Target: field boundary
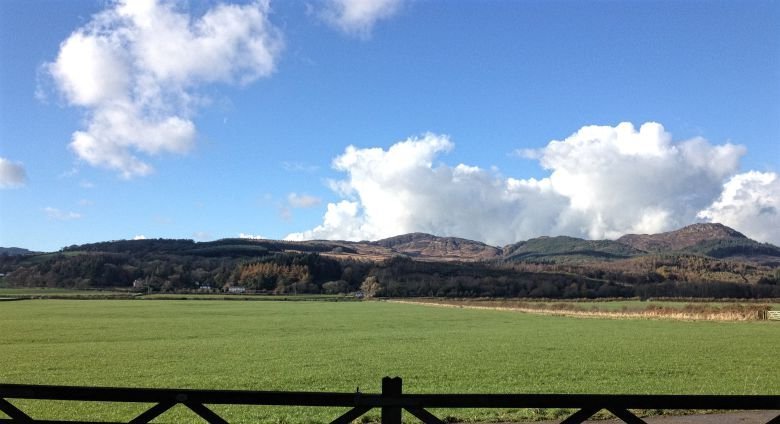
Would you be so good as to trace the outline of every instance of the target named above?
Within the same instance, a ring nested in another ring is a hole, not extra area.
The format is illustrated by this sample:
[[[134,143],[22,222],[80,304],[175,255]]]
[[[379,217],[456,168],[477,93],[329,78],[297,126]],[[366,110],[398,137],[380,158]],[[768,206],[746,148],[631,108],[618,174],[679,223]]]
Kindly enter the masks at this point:
[[[680,320],[723,321],[743,321],[776,319],[780,320],[780,315],[775,318],[769,318],[769,313],[757,311],[753,314],[740,314],[729,311],[721,312],[690,312],[682,310],[678,311],[640,310],[618,310],[614,311],[594,310],[557,309],[549,308],[534,308],[518,306],[483,306],[458,303],[458,301],[423,301],[392,299],[385,299],[386,302],[448,308],[501,311],[518,312],[545,315],[573,317],[622,319],[647,319]]]
[[[402,424],[402,410],[406,410],[425,424],[445,424],[425,408],[567,408],[577,410],[560,424],[581,423],[602,410],[606,410],[624,422],[631,424],[641,424],[646,422],[628,409],[774,410],[780,410],[780,395],[610,395],[588,394],[403,394],[401,377],[383,377],[381,394],[360,393],[253,391],[90,387],[0,384],[0,410],[10,418],[0,419],[1,423],[60,423],[68,421],[43,421],[34,419],[12,404],[8,399],[64,400],[71,401],[153,403],[151,407],[127,423],[148,423],[180,403],[211,424],[228,424],[226,420],[205,405],[265,405],[352,408],[333,420],[332,424],[348,424],[375,408],[381,409],[381,423],[386,424]],[[780,422],[779,415],[766,423],[773,424]],[[78,423],[92,424],[89,420]]]

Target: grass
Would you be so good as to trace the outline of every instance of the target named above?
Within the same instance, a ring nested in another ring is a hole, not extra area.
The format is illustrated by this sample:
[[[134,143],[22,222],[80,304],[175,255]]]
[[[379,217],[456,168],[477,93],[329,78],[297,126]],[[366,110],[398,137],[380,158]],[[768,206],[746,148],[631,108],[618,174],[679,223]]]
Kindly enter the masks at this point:
[[[128,297],[134,294],[126,291],[102,290],[85,290],[58,288],[0,288],[0,297],[62,297]]]
[[[339,294],[335,295],[321,294],[298,294],[280,295],[258,294],[240,294],[218,293],[184,293],[180,294],[170,293],[164,293],[160,294],[151,294],[139,296],[141,299],[164,300],[242,300],[265,301],[358,301],[354,296]]]
[[[0,383],[270,390],[356,391],[378,392],[382,376],[403,376],[406,393],[569,393],[780,394],[780,368],[775,366],[780,343],[778,322],[694,322],[582,319],[481,310],[447,309],[379,302],[298,302],[170,301],[151,302],[112,300],[81,302],[65,300],[30,300],[0,303]],[[344,411],[310,408],[257,408],[237,407],[214,407],[232,422],[328,422]],[[466,420],[511,420],[533,415],[535,411],[447,410],[438,412],[441,417],[449,415]],[[59,402],[69,416],[53,416],[50,404],[16,401],[40,419],[74,419],[88,409],[77,402]],[[116,407],[91,407],[89,418],[101,420],[121,419],[140,412],[140,406],[123,405]],[[181,407],[165,415],[163,422],[199,422]]]
[[[199,293],[159,293],[145,294],[141,292],[135,292],[124,290],[87,290],[56,288],[0,288],[0,298],[27,298],[50,299],[89,299],[98,298],[113,299],[129,298],[151,300],[248,300],[271,301],[357,301],[354,296],[339,294],[335,295],[323,294],[276,295],[260,294]]]

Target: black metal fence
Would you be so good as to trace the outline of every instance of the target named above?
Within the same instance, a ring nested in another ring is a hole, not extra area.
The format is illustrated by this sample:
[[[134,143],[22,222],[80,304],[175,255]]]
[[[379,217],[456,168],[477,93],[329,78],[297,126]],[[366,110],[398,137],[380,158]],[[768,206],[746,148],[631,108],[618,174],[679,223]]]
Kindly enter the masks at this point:
[[[354,393],[255,391],[119,388],[0,384],[0,410],[10,418],[0,418],[0,423],[65,423],[74,421],[54,421],[36,420],[15,406],[9,399],[65,400],[72,401],[150,403],[154,405],[128,422],[133,424],[149,422],[179,404],[184,405],[209,423],[228,423],[206,405],[251,405],[329,407],[346,407],[348,411],[334,419],[332,423],[349,423],[375,408],[381,408],[382,424],[400,424],[403,409],[427,424],[443,424],[441,420],[426,409],[433,408],[568,408],[577,410],[560,424],[581,423],[601,410],[607,410],[628,424],[645,423],[629,409],[752,410],[780,411],[780,395],[599,395],[573,394],[564,395],[548,394],[403,394],[401,377],[382,379],[382,394]],[[779,414],[766,424],[780,424]],[[79,419],[80,423],[93,423]]]

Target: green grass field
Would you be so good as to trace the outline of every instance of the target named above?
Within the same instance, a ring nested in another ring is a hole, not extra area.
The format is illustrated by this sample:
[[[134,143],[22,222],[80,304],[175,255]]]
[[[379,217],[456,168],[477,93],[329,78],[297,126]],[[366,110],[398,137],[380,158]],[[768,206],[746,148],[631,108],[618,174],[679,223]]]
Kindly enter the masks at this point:
[[[359,301],[355,297],[342,294],[333,295],[329,294],[292,294],[284,295],[262,294],[240,294],[218,293],[191,293],[175,294],[163,293],[161,294],[156,293],[139,296],[140,299],[151,300],[236,300],[259,301]]]
[[[780,322],[695,322],[582,319],[482,310],[450,309],[379,302],[292,302],[63,300],[28,300],[0,303],[0,382],[11,383],[227,389],[342,391],[378,392],[382,376],[403,376],[406,393],[581,393],[780,394],[780,369],[777,365],[777,352],[780,347]],[[214,407],[233,422],[327,422],[344,411],[307,408]],[[467,420],[508,420],[533,415],[534,411],[449,410],[437,412]],[[86,410],[82,403],[59,402],[70,416],[54,416],[50,404],[16,401],[40,419],[75,418]],[[140,406],[93,407],[90,418],[101,420],[128,418]],[[200,422],[179,406],[157,422]]]
[[[58,288],[0,288],[0,297],[87,297],[128,297],[134,294],[127,291],[103,290],[85,290]]]

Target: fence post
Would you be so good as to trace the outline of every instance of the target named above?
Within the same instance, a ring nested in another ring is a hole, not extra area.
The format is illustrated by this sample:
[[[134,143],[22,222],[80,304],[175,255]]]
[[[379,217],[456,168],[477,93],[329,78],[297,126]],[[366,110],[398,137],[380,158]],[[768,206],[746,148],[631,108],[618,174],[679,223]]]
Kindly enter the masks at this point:
[[[382,380],[382,394],[383,398],[390,397],[400,397],[402,393],[402,380],[399,376],[394,378],[388,377],[384,377]],[[402,410],[400,407],[383,406],[381,410],[381,424],[401,424]]]

